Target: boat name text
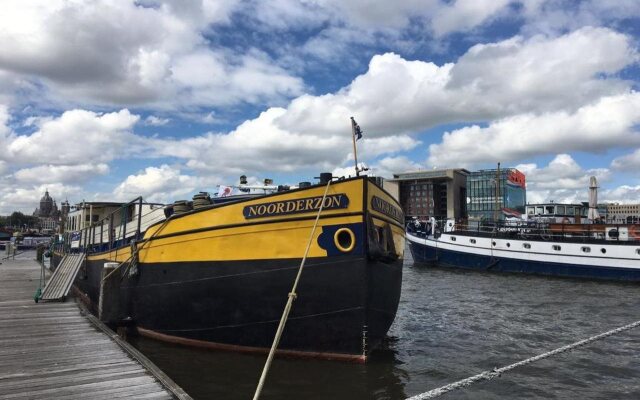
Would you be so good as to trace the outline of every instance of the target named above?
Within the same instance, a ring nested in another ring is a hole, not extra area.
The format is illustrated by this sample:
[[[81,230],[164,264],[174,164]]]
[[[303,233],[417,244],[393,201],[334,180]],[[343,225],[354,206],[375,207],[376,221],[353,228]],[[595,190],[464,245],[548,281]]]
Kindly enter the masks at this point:
[[[404,223],[404,215],[401,209],[392,205],[392,204],[374,195],[371,200],[371,205],[372,209],[388,216],[402,224]]]
[[[349,199],[345,194],[339,194],[335,195],[327,195],[323,203],[322,196],[289,200],[283,201],[252,205],[244,207],[243,214],[246,219],[258,218],[300,213],[305,213],[319,210],[322,203],[324,210],[343,209],[348,207]]]

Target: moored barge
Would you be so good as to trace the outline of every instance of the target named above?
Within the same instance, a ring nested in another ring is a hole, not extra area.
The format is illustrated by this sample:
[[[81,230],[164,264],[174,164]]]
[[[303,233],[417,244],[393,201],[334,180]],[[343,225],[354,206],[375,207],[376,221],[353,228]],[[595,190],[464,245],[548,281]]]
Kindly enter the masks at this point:
[[[429,222],[408,223],[407,228],[407,239],[414,262],[446,267],[503,272],[526,273],[555,276],[630,281],[640,281],[640,226],[631,224],[589,224],[522,222],[506,222],[474,225],[456,224],[452,219],[439,224],[434,220]]]
[[[132,323],[140,334],[162,340],[196,346],[250,352],[266,352],[270,346],[319,209],[323,207],[298,289],[298,294],[280,344],[280,354],[362,361],[381,343],[395,317],[401,290],[403,253],[405,248],[404,217],[396,200],[366,176],[331,181],[326,199],[322,200],[327,181],[315,185],[261,195],[245,195],[208,199],[200,195],[194,209],[182,209],[166,217],[168,209],[146,204],[140,199],[113,210],[106,216],[90,217],[91,224],[66,234],[54,253],[53,266],[57,264],[65,252],[86,252],[86,262],[75,282],[76,291],[92,306],[98,305],[103,266],[107,262],[120,262],[116,275],[120,279],[119,300],[120,318]],[[91,211],[99,216],[98,208]]]

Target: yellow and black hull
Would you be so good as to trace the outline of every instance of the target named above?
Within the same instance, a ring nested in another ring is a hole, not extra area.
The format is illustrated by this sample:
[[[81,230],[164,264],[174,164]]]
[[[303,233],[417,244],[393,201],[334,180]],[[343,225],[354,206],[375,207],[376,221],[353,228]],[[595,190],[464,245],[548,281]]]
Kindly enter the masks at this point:
[[[137,244],[137,268],[121,268],[120,301],[121,318],[130,317],[140,333],[160,339],[198,346],[245,351],[264,351],[271,345],[282,312],[309,240],[325,187],[320,185],[256,198],[223,204],[175,216],[148,229],[142,241]],[[393,198],[366,178],[356,178],[332,183],[311,242],[295,301],[280,344],[283,353],[361,360],[382,341],[395,317],[401,290],[404,232],[401,209]],[[98,304],[102,265],[108,261],[126,261],[131,255],[132,245],[90,255],[75,284],[93,304]]]

